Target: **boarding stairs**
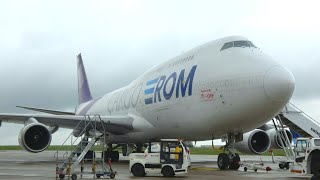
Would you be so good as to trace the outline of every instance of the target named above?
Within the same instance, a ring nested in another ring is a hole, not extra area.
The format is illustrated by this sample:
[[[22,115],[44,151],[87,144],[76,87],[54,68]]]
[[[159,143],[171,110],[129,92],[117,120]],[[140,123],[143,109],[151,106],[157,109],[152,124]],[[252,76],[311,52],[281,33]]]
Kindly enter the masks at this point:
[[[320,123],[315,120],[305,113],[300,109],[292,104],[293,103],[288,103],[285,107],[280,113],[278,119],[282,119],[281,120],[285,125],[299,134],[303,137],[320,137]]]
[[[305,113],[300,109],[292,104],[293,103],[288,103],[284,108],[272,121],[279,137],[281,138],[280,143],[284,151],[286,156],[286,160],[279,161],[279,167],[283,169],[284,168],[289,169],[289,163],[297,164],[296,161],[296,155],[295,150],[290,141],[287,135],[288,134],[283,132],[285,132],[285,128],[289,128],[297,133],[303,137],[320,137],[320,123],[315,120]]]
[[[289,169],[289,163],[291,163],[295,161],[295,154],[294,147],[291,146],[291,142],[285,130],[285,126],[282,121],[279,115],[277,118],[273,118],[272,121],[279,138],[280,138],[280,144],[285,154],[287,159],[285,160],[281,160],[279,163],[279,167],[281,168],[285,168]]]
[[[104,161],[103,155],[101,153],[101,158],[96,158],[96,153],[98,148],[93,147],[99,145],[100,149],[102,149],[102,153],[106,152],[105,151],[105,132],[104,123],[101,119],[101,117],[97,115],[92,117],[86,116],[80,121],[74,129],[75,130],[81,129],[81,136],[74,138],[72,132],[59,148],[54,155],[54,157],[56,160],[56,178],[64,179],[65,176],[67,176],[73,180],[77,179],[77,176],[75,172],[77,167],[81,165],[80,171],[82,179],[84,172],[84,165],[85,157],[88,152],[92,150],[92,157],[86,160],[92,161],[92,171],[93,177],[109,176],[114,179],[115,174],[112,169],[110,164],[107,165]],[[101,171],[96,171],[96,166],[97,164],[101,165]],[[63,154],[63,147],[68,147],[66,151]],[[71,145],[65,146],[70,139]],[[98,130],[97,127],[101,127]]]

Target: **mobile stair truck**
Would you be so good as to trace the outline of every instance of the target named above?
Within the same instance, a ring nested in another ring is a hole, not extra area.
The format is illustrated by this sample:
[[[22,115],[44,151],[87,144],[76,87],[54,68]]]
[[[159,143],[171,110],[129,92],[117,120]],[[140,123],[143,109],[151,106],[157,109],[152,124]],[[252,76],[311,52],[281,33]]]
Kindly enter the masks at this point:
[[[135,176],[142,177],[148,174],[161,174],[166,177],[171,177],[178,174],[183,174],[188,172],[188,168],[190,163],[189,152],[187,148],[181,140],[175,139],[163,139],[157,142],[150,142],[147,148],[144,153],[131,153],[129,156],[130,160],[129,167],[131,173]]]

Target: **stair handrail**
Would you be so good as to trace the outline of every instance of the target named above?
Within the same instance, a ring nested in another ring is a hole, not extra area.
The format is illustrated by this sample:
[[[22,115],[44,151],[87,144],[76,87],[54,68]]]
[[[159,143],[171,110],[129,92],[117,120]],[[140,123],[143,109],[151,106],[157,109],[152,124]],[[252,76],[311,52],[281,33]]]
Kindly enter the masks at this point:
[[[94,129],[96,132],[96,129],[92,123],[93,123],[93,122],[90,117],[90,115],[86,115],[85,118],[86,119],[88,119],[88,124],[86,120],[85,122],[85,126],[80,133],[80,134],[84,134],[90,124],[93,130]],[[74,145],[77,140],[81,137],[83,136],[77,136],[75,140],[71,142],[71,145],[66,151],[63,155],[63,158],[65,158],[68,154],[69,151],[73,151],[76,150],[77,146],[78,145],[74,146]],[[73,150],[71,150],[72,148],[73,146]],[[78,142],[81,143],[82,145],[82,142]],[[70,136],[72,134],[71,132]],[[74,129],[76,129],[75,127]],[[80,125],[80,122],[79,123]],[[71,137],[72,139],[72,136]]]
[[[74,129],[78,129],[77,128],[81,123],[82,122],[84,121],[85,122],[85,126],[80,133],[81,134],[86,131],[86,130],[90,123],[92,126],[90,116],[89,116],[90,115],[85,115],[82,119],[76,126]],[[55,153],[53,157],[58,159],[58,153],[65,144],[70,138],[71,136],[72,138],[73,133],[71,132],[64,142],[62,144]],[[70,151],[71,147],[72,149],[74,143],[81,137],[83,136],[80,136],[75,139],[75,140],[71,142],[71,145],[66,151],[63,155],[63,159],[67,153],[68,155],[68,151]],[[87,124],[87,116],[89,117],[88,118],[89,122]],[[56,156],[57,154],[57,158]]]
[[[55,159],[56,155],[58,155],[58,151],[62,150],[61,149],[69,139],[72,134],[71,132],[69,135],[58,149],[55,153],[54,156]],[[86,119],[85,116],[84,116],[79,123],[78,123],[74,129],[76,129],[81,123],[83,121]]]
[[[290,102],[288,103],[294,108],[300,111],[300,113],[301,113],[317,124],[320,126],[320,123],[316,120],[314,119],[302,110],[300,109],[292,103]]]

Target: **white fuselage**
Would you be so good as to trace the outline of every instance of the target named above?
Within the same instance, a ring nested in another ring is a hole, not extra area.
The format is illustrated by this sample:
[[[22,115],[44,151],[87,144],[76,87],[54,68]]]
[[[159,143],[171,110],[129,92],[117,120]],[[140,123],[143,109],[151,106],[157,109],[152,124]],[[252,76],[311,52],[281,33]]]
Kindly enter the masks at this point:
[[[179,138],[187,140],[204,140],[221,138],[221,135],[228,133],[244,133],[263,125],[276,115],[290,99],[294,89],[294,79],[291,73],[257,48],[251,47],[236,47],[220,50],[225,43],[238,40],[247,41],[244,37],[233,36],[224,38],[205,44],[152,68],[127,86],[107,94],[100,98],[79,106],[76,113],[80,114],[108,116],[117,115],[130,115],[140,117],[133,124],[137,126],[136,131],[123,135],[108,135],[109,140],[113,142],[144,142],[156,138]]]

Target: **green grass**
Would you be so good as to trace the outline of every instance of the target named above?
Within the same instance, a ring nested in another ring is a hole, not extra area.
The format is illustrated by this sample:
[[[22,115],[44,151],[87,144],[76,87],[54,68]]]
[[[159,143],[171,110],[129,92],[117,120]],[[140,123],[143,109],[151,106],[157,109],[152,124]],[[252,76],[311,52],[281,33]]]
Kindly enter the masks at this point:
[[[190,148],[191,154],[208,155],[217,155],[223,151],[219,149],[206,148],[192,147],[194,148]],[[0,146],[0,150],[21,150],[23,149],[19,146]],[[273,150],[275,156],[285,156],[285,154],[283,150],[279,149],[275,150]],[[55,151],[59,149],[61,147],[59,146],[51,145],[47,150],[51,151]],[[63,150],[69,150],[70,148],[70,146],[64,146],[60,149]],[[272,155],[268,152],[267,152],[262,155],[264,156],[268,156]],[[103,149],[97,145],[96,150],[100,151]],[[244,153],[241,153],[237,151],[235,152],[239,154],[240,155],[244,155]],[[119,150],[121,153],[121,149],[116,149]]]

